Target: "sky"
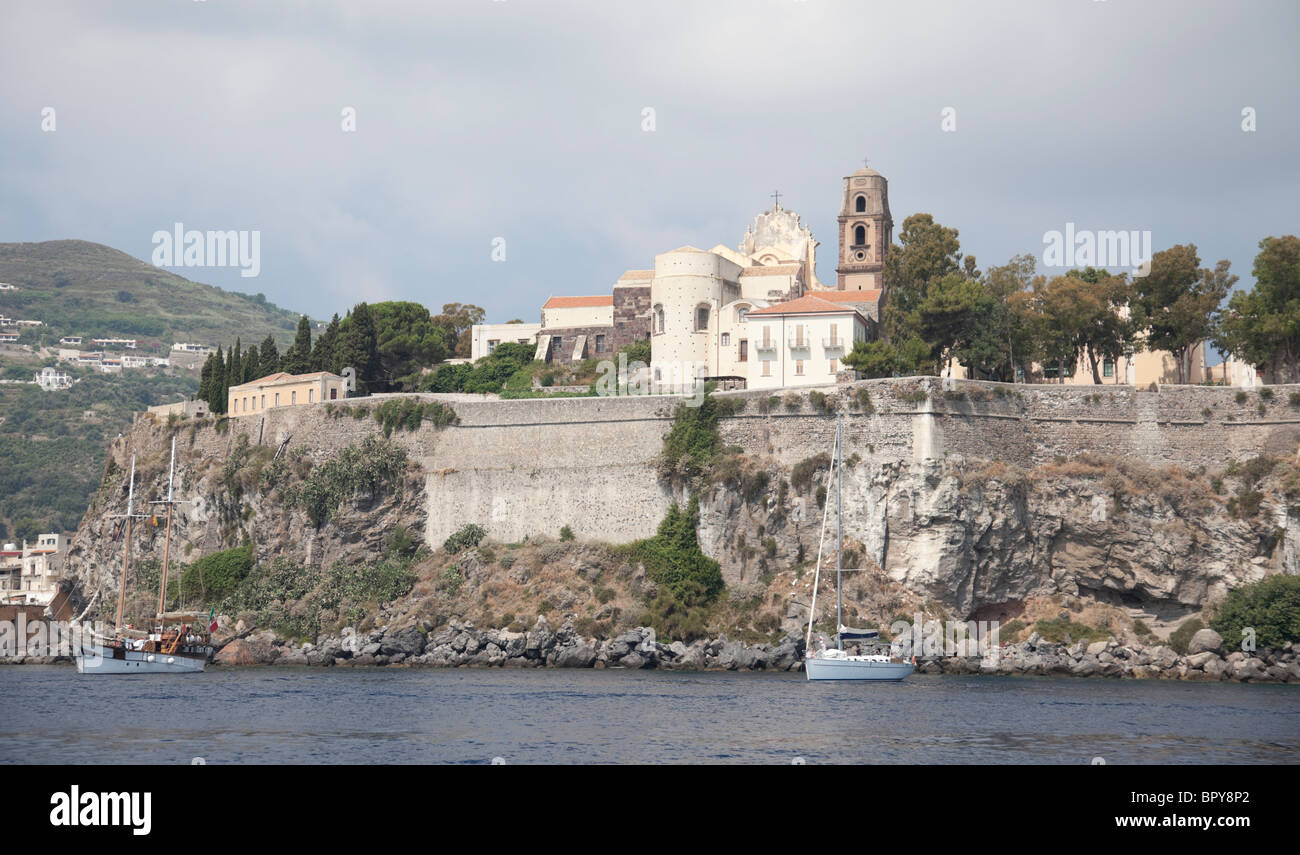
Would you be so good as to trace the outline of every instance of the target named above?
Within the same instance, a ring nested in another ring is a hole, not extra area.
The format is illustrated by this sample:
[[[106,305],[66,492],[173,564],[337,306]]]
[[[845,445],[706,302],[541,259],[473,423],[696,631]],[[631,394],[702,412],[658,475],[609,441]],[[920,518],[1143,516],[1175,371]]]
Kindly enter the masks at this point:
[[[1205,267],[1227,257],[1246,288],[1261,238],[1300,232],[1300,50],[1300,3],[1140,2],[1133,0],[1044,0],[1040,2],[877,2],[821,0],[566,2],[555,0],[316,1],[146,0],[128,3],[5,0],[0,6],[0,242],[84,238],[151,261],[155,232],[175,229],[259,232],[259,275],[245,278],[238,266],[169,267],[188,278],[254,294],[320,319],[363,301],[416,300],[436,311],[450,301],[482,305],[489,321],[535,320],[549,295],[606,294],[623,270],[650,268],[655,254],[681,246],[735,245],[776,190],[820,240],[818,278],[833,283],[842,179],[865,162],[887,177],[896,235],[907,215],[923,211],[959,231],[962,248],[985,268],[1026,252],[1042,257],[1050,230],[1150,230],[1153,249],[1194,242]]]

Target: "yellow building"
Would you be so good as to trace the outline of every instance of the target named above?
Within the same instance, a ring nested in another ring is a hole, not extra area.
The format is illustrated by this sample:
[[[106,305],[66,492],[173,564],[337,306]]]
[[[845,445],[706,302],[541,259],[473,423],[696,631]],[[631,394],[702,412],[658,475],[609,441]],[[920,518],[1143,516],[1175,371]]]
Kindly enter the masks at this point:
[[[301,405],[341,399],[345,397],[344,377],[327,372],[319,372],[297,375],[279,372],[229,389],[227,416],[240,416],[256,414],[272,408]]]

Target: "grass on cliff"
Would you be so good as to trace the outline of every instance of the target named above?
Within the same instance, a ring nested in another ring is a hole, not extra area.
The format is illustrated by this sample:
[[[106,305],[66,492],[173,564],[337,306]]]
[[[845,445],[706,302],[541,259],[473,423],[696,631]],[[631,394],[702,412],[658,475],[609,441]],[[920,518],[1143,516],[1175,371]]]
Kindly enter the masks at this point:
[[[653,537],[616,548],[616,552],[630,561],[641,563],[658,587],[656,595],[648,604],[642,619],[663,637],[690,641],[707,634],[709,608],[724,588],[719,562],[707,557],[700,549],[697,534],[699,511],[698,500],[693,499],[685,510],[673,504]]]
[[[666,481],[694,481],[706,475],[724,451],[718,428],[720,419],[734,414],[743,409],[744,401],[738,398],[717,398],[707,394],[698,407],[680,403],[675,411],[673,424],[665,439],[657,467],[660,478]]]

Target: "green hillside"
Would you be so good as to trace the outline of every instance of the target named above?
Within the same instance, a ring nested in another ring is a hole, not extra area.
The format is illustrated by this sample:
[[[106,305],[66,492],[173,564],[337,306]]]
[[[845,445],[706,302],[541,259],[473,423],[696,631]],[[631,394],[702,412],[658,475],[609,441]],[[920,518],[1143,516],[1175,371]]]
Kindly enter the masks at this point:
[[[139,338],[141,350],[167,351],[175,340],[214,345],[231,342],[240,334],[247,340],[259,340],[269,333],[287,343],[291,338],[299,315],[268,303],[263,294],[248,295],[194,282],[104,245],[74,239],[36,243],[0,243],[0,281],[16,286],[18,291],[0,291],[0,315],[41,321],[47,326],[24,331],[23,343],[53,345],[64,335]]]
[[[174,341],[229,345],[239,336],[258,343],[270,333],[286,346],[292,339],[299,316],[268,303],[262,295],[245,295],[198,283],[157,268],[109,247],[84,241],[66,240],[37,243],[0,243],[0,280],[19,289],[0,291],[0,315],[43,322],[44,326],[22,328],[20,345],[0,345],[0,380],[28,382],[43,365],[54,365],[59,338],[71,334],[91,338],[136,338],[141,352],[167,356]],[[170,369],[134,369],[111,375],[65,363],[58,366],[78,381],[70,389],[47,392],[25,382],[0,383],[0,539],[33,538],[38,531],[71,530],[77,526],[104,468],[108,441],[130,428],[133,412],[193,395],[198,389],[198,362],[178,365],[175,359]]]

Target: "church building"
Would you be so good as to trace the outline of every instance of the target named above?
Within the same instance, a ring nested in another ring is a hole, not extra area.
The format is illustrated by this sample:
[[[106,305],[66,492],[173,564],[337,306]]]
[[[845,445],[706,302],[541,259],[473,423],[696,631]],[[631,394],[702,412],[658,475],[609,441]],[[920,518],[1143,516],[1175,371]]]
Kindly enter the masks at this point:
[[[780,206],[778,194],[772,207],[757,216],[735,249],[721,244],[706,250],[687,245],[655,256],[652,269],[626,271],[614,284],[610,295],[553,296],[543,305],[535,339],[538,359],[566,363],[592,358],[614,358],[621,347],[647,339],[651,342],[651,380],[673,386],[699,376],[741,389],[833,384],[842,359],[855,342],[874,339],[885,294],[882,278],[884,260],[893,236],[886,179],[873,169],[863,168],[845,177],[838,221],[838,248],[835,284],[823,284],[816,274],[816,241],[799,215]],[[488,342],[475,327],[474,341],[482,339]]]

